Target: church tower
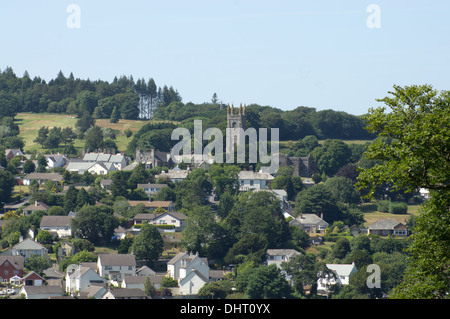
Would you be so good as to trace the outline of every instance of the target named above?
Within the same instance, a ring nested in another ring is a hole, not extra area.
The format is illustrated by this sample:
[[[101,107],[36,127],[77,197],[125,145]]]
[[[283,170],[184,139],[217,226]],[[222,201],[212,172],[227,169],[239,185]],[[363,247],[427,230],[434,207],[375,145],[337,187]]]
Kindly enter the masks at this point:
[[[244,108],[241,103],[239,107],[238,114],[235,114],[234,106],[227,105],[227,129],[230,129],[230,135],[227,139],[227,152],[230,152],[233,146],[239,144],[240,137],[242,132],[246,130],[246,123],[245,118],[246,108],[244,104]]]

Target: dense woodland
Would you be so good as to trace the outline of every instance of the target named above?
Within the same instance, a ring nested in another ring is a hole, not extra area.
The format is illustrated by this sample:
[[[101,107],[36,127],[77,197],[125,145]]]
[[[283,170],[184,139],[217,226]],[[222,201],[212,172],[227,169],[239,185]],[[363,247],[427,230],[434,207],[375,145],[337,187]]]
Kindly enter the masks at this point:
[[[154,78],[134,80],[132,76],[125,76],[115,77],[111,83],[100,80],[93,81],[76,78],[71,72],[67,77],[60,71],[55,78],[47,82],[38,76],[31,79],[26,71],[22,77],[17,76],[12,68],[8,67],[0,73],[0,118],[22,112],[40,113],[44,112],[73,114],[81,117],[86,113],[96,119],[106,118],[119,119],[151,119],[181,122],[181,124],[192,123],[192,118],[204,120],[203,127],[212,127],[225,128],[226,110],[226,102],[219,101],[216,93],[212,94],[211,100],[202,104],[183,103],[181,95],[171,86],[163,85],[157,87]],[[270,106],[263,106],[255,104],[248,104],[246,113],[247,127],[253,127],[280,128],[280,140],[296,140],[312,134],[319,139],[351,139],[356,140],[371,139],[375,136],[364,129],[365,123],[361,117],[331,110],[317,111],[314,107],[300,106],[292,110],[286,111]]]

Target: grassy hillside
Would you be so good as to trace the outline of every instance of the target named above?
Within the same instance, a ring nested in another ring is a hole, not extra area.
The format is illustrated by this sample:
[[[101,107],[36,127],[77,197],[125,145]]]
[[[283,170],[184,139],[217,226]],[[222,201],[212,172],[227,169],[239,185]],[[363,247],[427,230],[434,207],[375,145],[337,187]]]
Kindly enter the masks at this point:
[[[20,135],[24,140],[25,144],[24,151],[43,151],[42,147],[33,141],[37,136],[38,130],[43,126],[47,126],[50,128],[57,126],[58,127],[70,127],[75,128],[75,124],[77,120],[75,116],[65,114],[43,113],[19,113],[15,118],[20,129]],[[125,130],[130,129],[134,133],[138,131],[144,125],[149,121],[129,120],[120,119],[118,123],[110,123],[109,119],[96,119],[96,125],[101,127],[114,129],[120,131],[120,134],[117,136],[116,143],[120,151],[124,151],[127,147],[128,141],[124,133]],[[84,141],[76,139],[75,142],[75,147],[80,149],[84,146]]]

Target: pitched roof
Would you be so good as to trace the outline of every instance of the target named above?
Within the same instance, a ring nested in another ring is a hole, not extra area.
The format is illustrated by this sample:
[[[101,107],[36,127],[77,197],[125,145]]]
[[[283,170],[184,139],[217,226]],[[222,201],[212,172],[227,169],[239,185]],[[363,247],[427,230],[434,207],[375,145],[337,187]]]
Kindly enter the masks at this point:
[[[136,266],[136,260],[134,255],[128,254],[99,254],[99,256],[98,257],[102,266]]]
[[[271,174],[267,173],[263,173],[250,171],[240,171],[238,174],[238,179],[243,180],[249,179],[252,180],[273,180],[274,178]]]
[[[51,207],[47,205],[44,203],[40,202],[36,202],[34,203],[29,205],[23,208],[24,211],[32,211],[45,210],[49,210],[50,208]]]
[[[44,246],[34,241],[29,238],[28,238],[13,246],[14,249],[25,250],[39,250],[45,248]]]
[[[188,217],[182,213],[178,212],[175,212],[171,211],[173,212],[168,212],[161,214],[160,214],[153,219],[157,219],[163,216],[168,215],[169,215],[179,220],[184,220]]]
[[[73,217],[69,216],[43,216],[41,220],[40,227],[70,227]]]
[[[14,265],[15,268],[19,269],[23,269],[24,267],[24,257],[19,255],[20,256],[4,256],[0,255],[0,265],[1,265],[6,261]]]
[[[353,264],[326,264],[326,267],[331,270],[335,271],[338,276],[349,276],[354,269],[356,270],[356,266]]]
[[[62,181],[63,179],[63,178],[62,174],[56,173],[39,173],[33,172],[35,173],[30,173],[25,176],[24,179],[35,180],[45,180],[58,181]]]
[[[402,223],[400,223],[394,219],[380,219],[382,220],[378,220],[369,226],[368,225],[368,229],[373,230],[385,230],[387,229],[392,230],[398,225]]]
[[[299,252],[294,249],[267,249],[267,255],[272,256],[287,256],[300,255],[300,252]]]
[[[23,286],[23,288],[29,295],[44,294],[61,294],[61,296],[63,292],[61,287],[59,286],[53,286],[45,285],[43,286]]]
[[[302,224],[312,224],[323,223],[329,224],[321,218],[315,214],[301,214],[294,220]]]
[[[158,184],[149,183],[145,184],[137,184],[137,188],[161,188],[168,187],[168,185],[166,184]]]
[[[141,297],[146,297],[146,296],[143,290],[138,288],[112,288],[114,289],[110,289],[111,295],[112,293],[115,298],[122,298]]]

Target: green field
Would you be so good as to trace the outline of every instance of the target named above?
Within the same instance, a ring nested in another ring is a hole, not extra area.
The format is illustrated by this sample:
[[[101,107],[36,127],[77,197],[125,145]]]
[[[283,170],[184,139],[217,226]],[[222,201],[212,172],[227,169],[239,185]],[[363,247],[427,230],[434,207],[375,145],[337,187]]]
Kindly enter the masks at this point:
[[[20,130],[20,135],[24,140],[25,144],[24,151],[44,151],[42,147],[33,141],[37,136],[37,132],[42,126],[46,126],[50,128],[55,127],[70,127],[74,128],[77,120],[75,115],[47,113],[18,113],[15,118]],[[110,128],[120,131],[120,134],[116,136],[116,141],[119,151],[125,151],[128,143],[131,138],[127,139],[124,133],[125,130],[130,129],[134,134],[143,126],[150,121],[130,120],[126,120],[120,119],[118,123],[110,123],[109,119],[96,119],[96,125],[103,128]],[[77,139],[75,142],[75,147],[80,150],[83,146],[85,142]]]

